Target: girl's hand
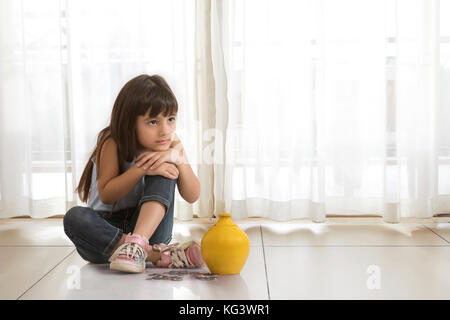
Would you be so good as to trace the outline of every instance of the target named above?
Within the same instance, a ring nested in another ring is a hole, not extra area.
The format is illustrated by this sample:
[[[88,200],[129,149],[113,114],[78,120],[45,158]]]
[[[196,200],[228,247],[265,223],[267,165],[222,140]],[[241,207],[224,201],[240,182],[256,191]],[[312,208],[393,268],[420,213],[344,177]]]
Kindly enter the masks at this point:
[[[174,136],[170,146],[172,148],[176,146],[180,143],[181,143],[181,141],[177,135],[175,133]]]
[[[158,168],[145,170],[147,176],[148,175],[160,175],[170,179],[177,179],[179,175],[179,172],[177,168],[174,164],[170,163],[162,163]]]
[[[176,165],[179,165],[181,161],[180,158],[180,151],[175,148],[169,148],[169,150],[158,152],[143,152],[137,157],[135,162],[137,167],[141,167],[145,170],[150,169],[157,169],[161,164],[166,162],[170,162]]]

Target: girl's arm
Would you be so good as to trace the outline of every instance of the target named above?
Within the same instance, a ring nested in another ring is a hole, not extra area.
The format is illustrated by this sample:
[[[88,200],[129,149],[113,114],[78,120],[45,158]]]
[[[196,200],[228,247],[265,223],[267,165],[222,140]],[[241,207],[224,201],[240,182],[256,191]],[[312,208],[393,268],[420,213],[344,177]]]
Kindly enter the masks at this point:
[[[104,204],[112,204],[127,195],[146,173],[144,169],[138,168],[135,164],[125,172],[119,175],[119,168],[117,154],[117,146],[113,140],[110,137],[103,145],[100,156],[100,160],[97,164],[97,169],[101,168],[98,172],[98,191],[100,199]]]
[[[133,188],[146,174],[146,172],[140,168],[138,168],[134,165],[125,172],[118,176],[112,179],[104,186],[102,190],[98,190],[101,201],[105,204],[112,204],[127,195]]]
[[[177,166],[179,173],[178,180],[177,184],[180,195],[189,203],[193,203],[199,199],[200,193],[200,183],[198,179],[194,173],[189,163],[185,151],[180,141],[175,148],[180,151],[180,160]]]

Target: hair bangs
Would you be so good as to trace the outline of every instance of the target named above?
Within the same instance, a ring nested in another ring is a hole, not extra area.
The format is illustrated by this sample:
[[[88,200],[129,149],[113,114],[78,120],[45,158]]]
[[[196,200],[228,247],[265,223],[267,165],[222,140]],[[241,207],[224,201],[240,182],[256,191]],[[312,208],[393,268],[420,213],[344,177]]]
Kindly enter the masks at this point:
[[[157,86],[153,87],[150,93],[145,101],[141,106],[140,115],[145,115],[149,112],[149,117],[154,118],[161,114],[166,117],[170,115],[178,112],[178,104],[176,98],[173,93],[169,91],[163,87]]]

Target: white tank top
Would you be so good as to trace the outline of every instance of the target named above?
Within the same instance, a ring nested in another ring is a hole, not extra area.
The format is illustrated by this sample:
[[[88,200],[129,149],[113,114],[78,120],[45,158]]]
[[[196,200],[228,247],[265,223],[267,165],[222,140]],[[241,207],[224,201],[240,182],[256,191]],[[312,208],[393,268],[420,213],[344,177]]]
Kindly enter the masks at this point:
[[[140,200],[145,184],[144,179],[145,175],[133,188],[129,193],[119,200],[115,204],[113,211],[114,212],[128,208],[136,207]],[[95,155],[92,160],[93,164],[93,168],[88,206],[93,209],[97,211],[111,211],[112,205],[105,204],[101,201],[98,193],[97,174],[97,170],[95,162]],[[131,163],[125,162],[123,166],[123,172],[127,171],[135,162],[136,157],[140,154],[139,150]]]

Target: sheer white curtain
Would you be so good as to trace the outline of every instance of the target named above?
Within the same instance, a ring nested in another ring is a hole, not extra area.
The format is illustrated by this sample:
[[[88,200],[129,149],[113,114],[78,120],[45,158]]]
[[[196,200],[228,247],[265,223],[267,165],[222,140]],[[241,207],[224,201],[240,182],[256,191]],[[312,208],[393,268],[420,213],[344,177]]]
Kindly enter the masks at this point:
[[[208,217],[226,210],[236,219],[259,216],[277,220],[308,218],[320,222],[329,214],[362,215],[369,214],[382,215],[386,221],[396,222],[402,217],[430,217],[436,214],[450,212],[450,116],[450,62],[450,0],[308,0],[286,1],[260,0],[88,1],[57,0],[35,1],[0,0],[0,217],[20,216],[43,217],[62,214],[73,205],[81,204],[74,192],[99,130],[107,125],[114,99],[124,82],[141,73],[158,73],[167,79],[179,101],[178,133],[202,185],[201,198],[192,206],[176,195],[175,215],[179,218]]]
[[[450,128],[447,123],[450,118],[449,70],[450,46],[449,1],[417,0],[325,0],[309,1],[237,0],[223,1],[215,0],[211,10],[214,72],[215,79],[226,79],[221,87],[216,84],[216,103],[227,108],[225,150],[222,164],[216,167],[221,175],[215,175],[216,191],[219,187],[224,192],[216,193],[216,207],[232,212],[235,219],[258,216],[279,220],[310,218],[314,221],[324,221],[327,214],[359,215],[382,215],[385,221],[396,222],[402,217],[431,218],[434,214],[450,212]]]
[[[173,89],[179,103],[179,114],[177,131],[197,174],[197,151],[199,147],[199,121],[194,92],[195,82],[195,1],[108,1],[64,0],[32,1],[0,0],[0,164],[0,217],[27,216],[39,218],[63,214],[73,205],[82,205],[74,191],[89,156],[93,149],[98,132],[108,124],[113,102],[120,89],[129,79],[142,73],[162,75]],[[180,219],[190,219],[200,206],[204,212],[212,212],[209,193],[202,193],[201,199],[193,205],[186,202],[176,193],[175,215]]]

